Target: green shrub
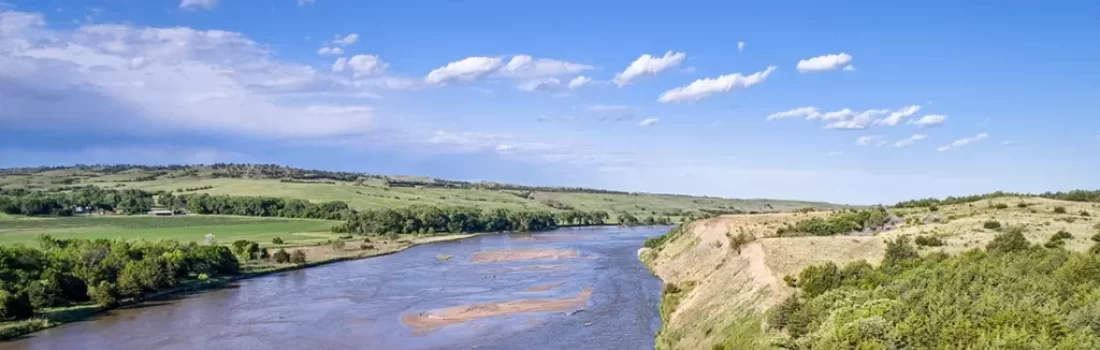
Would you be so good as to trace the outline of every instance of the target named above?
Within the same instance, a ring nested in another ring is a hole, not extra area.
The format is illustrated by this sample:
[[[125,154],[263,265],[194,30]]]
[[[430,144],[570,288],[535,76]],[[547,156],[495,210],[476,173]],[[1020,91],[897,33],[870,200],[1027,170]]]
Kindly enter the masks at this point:
[[[1024,230],[1018,227],[1013,227],[1000,234],[986,246],[987,251],[994,253],[1005,253],[1023,250],[1025,250],[1031,245],[1023,234]]]
[[[1089,217],[1090,215],[1090,213],[1086,211],[1083,210],[1080,212],[1080,216],[1085,217]]]
[[[1028,204],[1022,202],[1015,205],[1019,208],[1027,208],[1028,206]]]
[[[15,293],[5,290],[0,289],[0,320],[8,320],[28,318],[33,314],[33,307],[27,294],[21,292]]]
[[[933,205],[927,208],[931,212],[937,212],[939,211],[939,207],[935,205]]]
[[[301,264],[306,262],[306,255],[304,251],[300,249],[297,249],[292,253],[290,258],[290,262],[296,264]]]
[[[999,203],[995,205],[994,208],[999,210],[1002,209],[1007,209],[1008,207],[1008,205],[1004,203]]]
[[[915,238],[914,243],[919,246],[931,246],[933,247],[942,246],[946,243],[937,237],[931,236],[926,236],[922,235]]]
[[[1067,212],[1065,207],[1059,206],[1055,207],[1054,206],[1053,212],[1057,214],[1064,214]]]
[[[280,248],[278,251],[277,250],[273,256],[273,257],[276,263],[288,263],[291,261],[291,257],[289,253],[284,249]]]
[[[119,293],[117,287],[113,284],[106,281],[101,281],[97,286],[89,291],[92,295],[92,299],[98,304],[105,307],[112,307],[118,304]]]
[[[997,221],[990,220],[983,223],[983,228],[988,229],[996,230],[1001,228],[1001,223]]]
[[[276,237],[272,239],[272,243],[276,245],[280,245],[284,244],[284,240],[279,237]]]
[[[955,256],[939,255],[916,259],[916,263],[899,268],[882,265],[863,277],[842,276],[839,285],[817,295],[795,294],[768,311],[768,325],[775,330],[784,331],[786,339],[778,341],[782,348],[806,350],[815,349],[1100,349],[1100,300],[1096,296],[1096,281],[1100,279],[1100,256],[1072,252],[1060,249],[1001,249],[1015,244],[999,244],[988,252],[975,249]],[[1005,242],[1017,242],[1023,238],[1021,229],[1011,228],[997,238]],[[806,268],[818,272],[830,270],[827,265]],[[865,280],[869,283],[851,283],[850,280]]]

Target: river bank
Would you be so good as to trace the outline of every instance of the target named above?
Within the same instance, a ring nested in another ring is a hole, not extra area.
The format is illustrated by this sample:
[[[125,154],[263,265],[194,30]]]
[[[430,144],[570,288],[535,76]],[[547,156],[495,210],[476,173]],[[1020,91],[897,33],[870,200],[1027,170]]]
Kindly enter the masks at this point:
[[[475,237],[487,233],[471,233],[421,237],[411,237],[401,236],[386,243],[373,244],[371,250],[336,250],[326,246],[286,247],[292,249],[301,249],[307,252],[307,256],[321,256],[321,259],[314,260],[299,264],[278,264],[266,262],[241,266],[245,272],[230,276],[221,276],[204,280],[187,280],[177,287],[151,294],[142,298],[126,299],[111,307],[105,307],[95,304],[83,304],[51,309],[46,311],[39,317],[23,320],[6,322],[0,325],[0,341],[6,341],[71,322],[81,321],[111,310],[124,308],[140,303],[159,300],[182,293],[191,293],[224,287],[232,282],[265,276],[278,273],[326,265],[339,262],[371,258],[394,254],[419,245],[451,241]],[[327,254],[315,254],[327,250]]]

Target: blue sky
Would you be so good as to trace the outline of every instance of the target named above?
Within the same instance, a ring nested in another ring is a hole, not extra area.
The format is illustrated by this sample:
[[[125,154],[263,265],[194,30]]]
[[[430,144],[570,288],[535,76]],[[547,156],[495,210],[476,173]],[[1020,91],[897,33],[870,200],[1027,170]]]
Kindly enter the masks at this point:
[[[996,1],[867,2],[647,2],[557,1],[545,4],[503,1],[161,0],[12,1],[0,2],[0,167],[96,163],[175,163],[260,162],[315,168],[543,185],[584,186],[636,191],[688,193],[727,197],[808,199],[863,204],[1000,190],[1029,192],[1098,187],[1100,123],[1094,104],[1100,93],[1100,4],[1085,1],[1050,4]]]

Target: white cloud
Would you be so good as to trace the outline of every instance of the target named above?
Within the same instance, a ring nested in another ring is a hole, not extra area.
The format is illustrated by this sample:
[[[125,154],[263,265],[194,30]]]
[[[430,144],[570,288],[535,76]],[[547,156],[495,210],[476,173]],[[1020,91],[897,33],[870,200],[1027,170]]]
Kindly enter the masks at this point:
[[[579,88],[592,82],[592,78],[585,76],[578,76],[569,81],[568,86],[569,89],[574,89]]]
[[[934,114],[932,115],[926,115],[919,119],[914,121],[910,121],[909,124],[914,124],[920,127],[929,127],[939,125],[945,123],[949,116],[943,115],[938,115]]]
[[[557,60],[542,58],[534,58],[529,55],[516,55],[501,69],[500,74],[506,76],[522,78],[543,77],[559,76],[575,74],[587,70],[595,69],[594,67],[587,65]]]
[[[355,55],[347,61],[347,67],[352,71],[354,76],[358,77],[363,76],[369,76],[381,74],[389,65],[383,61],[378,57],[374,55]]]
[[[340,72],[344,71],[344,70],[347,65],[347,59],[343,57],[339,57],[333,64],[331,68],[332,72]]]
[[[192,10],[201,8],[206,9],[212,9],[216,7],[218,3],[218,0],[182,0],[179,5],[180,8],[185,9]]]
[[[840,156],[844,154],[844,152],[840,151],[830,151],[829,153],[828,151],[828,156]]]
[[[332,42],[334,45],[343,46],[347,46],[353,44],[358,41],[359,37],[358,33],[350,33],[345,36],[341,37],[338,34]]]
[[[648,54],[644,54],[634,61],[623,71],[617,74],[613,80],[615,84],[621,87],[626,85],[631,81],[645,75],[654,75],[680,64],[686,57],[686,53],[669,51],[661,57],[652,56]]]
[[[598,104],[596,105],[590,105],[583,108],[587,111],[597,112],[608,111],[622,111],[629,110],[631,107],[624,105],[602,105]]]
[[[742,89],[750,87],[765,81],[770,74],[776,70],[776,66],[769,66],[766,70],[754,73],[748,76],[744,76],[738,73],[734,74],[723,75],[716,78],[710,78],[697,80],[686,86],[676,88],[666,91],[659,96],[658,101],[663,103],[691,101],[697,101],[717,93],[730,91],[736,89]]]
[[[786,111],[774,113],[767,116],[766,120],[782,119],[786,118],[799,117],[808,118],[812,116],[815,116],[820,114],[816,108],[812,107],[802,107]]]
[[[425,82],[432,84],[444,84],[450,82],[467,82],[476,80],[484,77],[501,68],[502,64],[502,59],[498,57],[490,57],[477,56],[465,58],[459,61],[452,62],[444,66],[431,71],[425,78]]]
[[[961,139],[955,141],[948,145],[942,146],[936,149],[941,152],[951,150],[951,149],[963,146],[986,139],[990,136],[986,133],[981,133],[974,136]]]
[[[316,137],[362,132],[373,129],[374,110],[348,99],[372,96],[370,92],[345,78],[319,71],[310,66],[277,60],[265,45],[253,41],[241,33],[216,30],[198,30],[184,27],[162,28],[111,24],[78,26],[74,28],[52,29],[26,18],[42,18],[36,14],[0,11],[0,81],[0,96],[4,96],[4,108],[0,108],[0,128],[68,128],[85,130],[110,129],[138,132],[169,130],[174,132],[211,131],[270,137]],[[300,95],[318,96],[305,101],[291,97]],[[71,111],[82,111],[78,117]]]
[[[547,79],[534,80],[523,83],[518,86],[520,90],[532,92],[559,92],[562,88],[562,82],[556,78],[545,78]]]
[[[845,66],[849,65],[853,58],[852,56],[846,53],[842,53],[838,54],[832,54],[815,57],[808,59],[804,59],[799,61],[796,67],[800,73],[836,70]]]
[[[872,123],[875,125],[881,125],[894,126],[901,122],[902,120],[911,116],[920,110],[921,107],[918,105],[910,105],[897,110],[893,112],[888,116],[884,118],[876,120]]]
[[[310,5],[315,4],[316,0],[297,0],[297,4],[300,6]]]
[[[342,48],[338,47],[330,47],[327,46],[320,48],[317,52],[318,55],[340,55],[344,54],[344,52]]]
[[[1001,145],[1010,145],[1014,144],[1014,141],[1008,140],[1002,141]]]
[[[846,71],[856,71],[857,69],[852,65],[847,65],[841,70]]]
[[[884,140],[884,136],[873,135],[871,136],[861,136],[856,140],[855,144],[859,146],[867,146],[875,142]]]
[[[744,46],[745,48],[745,44],[743,41],[739,41],[737,44],[738,52],[739,53],[743,52]]]
[[[915,143],[926,139],[928,135],[920,134],[915,134],[905,139],[897,141],[893,146],[899,148],[907,147]]]
[[[639,124],[639,126],[644,127],[646,127],[654,125],[658,123],[660,119],[656,118],[649,118],[642,120]]]

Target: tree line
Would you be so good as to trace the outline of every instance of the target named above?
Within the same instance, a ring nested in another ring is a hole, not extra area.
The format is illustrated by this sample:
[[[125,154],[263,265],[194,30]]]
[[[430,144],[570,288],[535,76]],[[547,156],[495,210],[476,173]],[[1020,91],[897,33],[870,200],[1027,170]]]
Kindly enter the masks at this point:
[[[334,220],[343,220],[349,217],[352,210],[347,203],[339,201],[316,203],[301,199],[270,197],[248,196],[211,195],[206,193],[177,195],[169,193],[159,196],[159,203],[169,208],[176,209],[184,209],[193,214],[209,214],[272,217],[299,218]]]
[[[1081,202],[1100,202],[1100,190],[1075,190],[1066,192],[1046,192],[1038,194],[1016,193],[998,191],[991,193],[957,197],[950,196],[943,199],[931,198],[919,199],[899,202],[893,206],[897,208],[918,208],[957,204],[977,202],[977,201],[1002,197],[1014,196],[1019,197],[1037,197],[1051,199]]]
[[[609,218],[609,214],[602,211],[591,212],[575,211],[567,211],[555,213],[546,212],[514,211],[503,209],[495,209],[487,211],[471,207],[454,207],[442,208],[430,206],[417,205],[408,207],[370,210],[353,212],[344,224],[334,227],[333,231],[339,233],[374,234],[421,234],[512,231],[538,231],[554,229],[561,225],[603,225]]]
[[[238,273],[240,264],[229,247],[213,245],[181,244],[175,241],[133,242],[105,240],[57,239],[44,235],[39,237],[39,248],[19,246],[0,247],[0,319],[7,320],[28,318],[44,308],[63,306],[92,301],[109,308],[125,298],[139,298],[146,294],[175,287],[184,281]]]
[[[1068,251],[1055,244],[1049,248],[1029,243],[1021,228],[1009,228],[982,249],[974,249],[955,256],[937,252],[922,257],[904,237],[889,243],[882,265],[875,267],[862,260],[841,267],[831,263],[806,268],[797,276],[784,279],[799,291],[768,312],[768,326],[786,334],[780,346],[787,349],[994,349],[1100,349],[1100,255],[1096,247],[1086,253]]]
[[[133,189],[118,190],[87,186],[65,193],[52,193],[37,191],[28,191],[20,189],[0,191],[0,212],[16,215],[39,216],[69,216],[73,214],[74,208],[78,206],[97,211],[120,212],[124,214],[140,214],[148,212],[154,203],[154,197],[155,193]]]

